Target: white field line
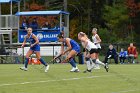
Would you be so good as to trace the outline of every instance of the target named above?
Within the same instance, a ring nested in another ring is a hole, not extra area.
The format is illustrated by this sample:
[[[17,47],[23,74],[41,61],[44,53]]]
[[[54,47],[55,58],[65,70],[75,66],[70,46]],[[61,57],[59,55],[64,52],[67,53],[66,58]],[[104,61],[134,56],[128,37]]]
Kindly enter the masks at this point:
[[[53,82],[64,81],[77,80],[83,79],[92,78],[104,77],[113,76],[111,75],[103,75],[101,76],[93,76],[83,77],[69,78],[65,79],[53,80],[39,81],[23,82],[19,83],[11,83],[7,84],[9,83],[5,84],[0,84],[0,87],[7,86],[19,85],[32,84],[40,83]]]
[[[113,93],[125,93],[130,92],[139,91],[140,89],[133,89],[131,90],[126,90],[115,92],[110,92]]]

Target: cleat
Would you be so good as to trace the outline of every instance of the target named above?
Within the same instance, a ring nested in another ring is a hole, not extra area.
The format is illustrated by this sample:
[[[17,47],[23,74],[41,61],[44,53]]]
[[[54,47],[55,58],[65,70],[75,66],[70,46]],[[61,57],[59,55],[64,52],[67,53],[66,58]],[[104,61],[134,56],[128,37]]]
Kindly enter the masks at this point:
[[[71,72],[73,72],[77,69],[73,67],[70,71]]]
[[[28,69],[24,67],[20,67],[21,70],[27,71]]]
[[[109,68],[107,62],[104,67],[106,70],[107,73]]]
[[[73,67],[70,71],[71,72],[79,72],[79,70],[76,66],[76,68]]]
[[[86,70],[89,72],[91,72],[91,70]]]
[[[49,69],[49,65],[47,65],[45,69],[45,71],[46,73]]]
[[[77,69],[73,72],[79,72],[79,69]]]

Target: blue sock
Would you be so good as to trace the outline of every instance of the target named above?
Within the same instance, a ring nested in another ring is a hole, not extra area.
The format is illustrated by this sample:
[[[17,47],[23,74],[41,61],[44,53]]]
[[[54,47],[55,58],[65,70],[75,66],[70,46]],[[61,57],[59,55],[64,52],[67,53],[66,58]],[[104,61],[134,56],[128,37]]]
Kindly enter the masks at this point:
[[[26,58],[25,61],[25,68],[27,68],[28,64],[29,58]]]
[[[46,62],[41,58],[39,60],[43,65],[47,66]]]
[[[71,65],[73,65],[71,66],[76,68],[76,64],[73,58],[69,58],[71,59],[69,60]]]

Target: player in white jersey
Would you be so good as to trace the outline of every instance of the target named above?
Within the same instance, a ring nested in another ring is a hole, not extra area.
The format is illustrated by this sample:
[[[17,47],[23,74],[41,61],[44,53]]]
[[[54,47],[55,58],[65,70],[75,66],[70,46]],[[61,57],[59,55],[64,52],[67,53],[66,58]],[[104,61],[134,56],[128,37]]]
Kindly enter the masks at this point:
[[[93,28],[92,31],[92,35],[93,33],[92,39],[93,43],[97,46],[97,57],[96,61],[100,61],[99,58],[99,53],[101,49],[101,44],[100,46],[101,40],[99,36],[97,33],[97,28]],[[94,69],[100,69],[99,64],[95,64]]]
[[[89,71],[87,72],[91,72],[91,71],[93,67],[90,65],[93,65],[89,62],[91,61],[92,63],[96,63],[104,66],[107,72],[108,72],[108,69],[104,63],[97,61],[96,62],[97,54],[96,56],[97,51],[97,47],[94,43],[89,40],[85,33],[81,32],[78,33],[78,38],[81,42],[83,47],[89,52],[86,56],[87,68],[87,70],[83,72]]]

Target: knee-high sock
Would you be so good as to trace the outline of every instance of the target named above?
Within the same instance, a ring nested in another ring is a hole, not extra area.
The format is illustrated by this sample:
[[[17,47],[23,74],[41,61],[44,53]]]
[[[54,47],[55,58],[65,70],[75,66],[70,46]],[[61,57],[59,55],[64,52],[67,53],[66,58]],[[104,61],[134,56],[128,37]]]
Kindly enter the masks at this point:
[[[28,64],[29,58],[26,58],[25,61],[25,68],[27,68]]]
[[[89,58],[91,59],[89,60],[93,63],[96,63],[96,59]]]
[[[96,61],[96,65],[97,64],[104,66],[106,65],[98,59]]]
[[[99,68],[99,63],[98,65],[95,61],[95,63],[92,63],[92,67],[95,68]],[[99,59],[96,59],[97,62]]]
[[[95,69],[97,64],[93,62],[92,63],[92,70],[94,67]]]
[[[71,59],[69,61],[72,67],[76,68],[76,64],[73,58],[69,58]]]
[[[91,63],[89,58],[86,58],[86,61],[87,69],[90,70],[92,69],[92,61]]]
[[[43,65],[47,66],[46,62],[41,58],[39,60]]]
[[[90,57],[90,60],[92,64],[92,69],[95,67],[96,59],[91,59]]]

